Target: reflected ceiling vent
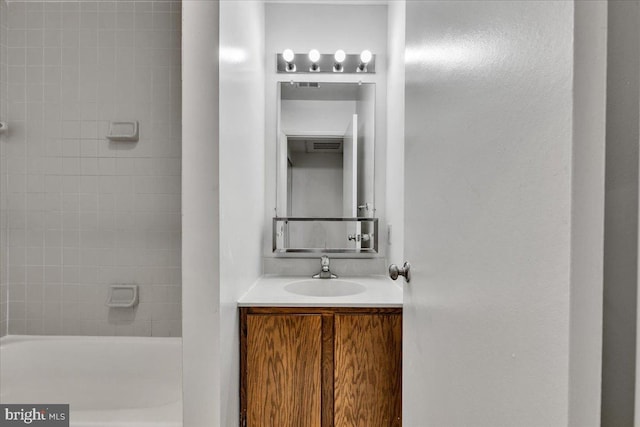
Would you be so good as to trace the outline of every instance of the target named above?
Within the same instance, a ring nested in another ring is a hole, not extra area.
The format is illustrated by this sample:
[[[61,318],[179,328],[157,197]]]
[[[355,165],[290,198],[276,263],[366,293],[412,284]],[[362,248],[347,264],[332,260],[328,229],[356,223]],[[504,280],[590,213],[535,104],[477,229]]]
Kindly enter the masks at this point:
[[[297,82],[297,87],[300,88],[318,88],[320,87],[320,83],[316,82]]]
[[[342,140],[336,139],[331,140],[312,140],[306,141],[306,152],[311,153],[341,153],[343,150],[343,144]]]
[[[288,151],[293,152],[320,153],[327,153],[338,154],[343,152],[343,138],[339,137],[289,136],[288,139]]]

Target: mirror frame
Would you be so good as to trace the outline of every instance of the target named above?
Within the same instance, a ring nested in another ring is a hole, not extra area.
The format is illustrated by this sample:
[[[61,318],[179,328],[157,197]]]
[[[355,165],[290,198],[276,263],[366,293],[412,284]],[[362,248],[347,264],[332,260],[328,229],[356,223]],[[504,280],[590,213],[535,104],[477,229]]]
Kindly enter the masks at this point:
[[[379,254],[378,225],[378,218],[366,218],[362,217],[350,218],[322,218],[300,217],[274,217],[272,221],[272,252],[280,256],[284,256],[288,255],[294,257],[301,254],[312,254],[316,256],[320,254],[348,254],[354,256],[371,257]],[[357,249],[343,248],[285,248],[277,249],[277,242],[278,237],[277,228],[277,224],[282,221],[311,222],[315,221],[334,222],[369,222],[373,224],[373,229],[372,233],[374,237],[372,248]]]

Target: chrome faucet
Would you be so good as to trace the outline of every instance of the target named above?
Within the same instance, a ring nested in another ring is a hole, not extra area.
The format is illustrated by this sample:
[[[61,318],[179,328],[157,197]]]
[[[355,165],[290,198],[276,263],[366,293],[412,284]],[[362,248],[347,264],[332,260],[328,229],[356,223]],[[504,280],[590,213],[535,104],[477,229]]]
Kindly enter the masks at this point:
[[[329,267],[330,261],[328,256],[325,255],[321,257],[321,271],[318,273],[312,276],[312,278],[329,279],[333,278],[337,278],[337,275],[334,274],[330,272],[330,268]]]

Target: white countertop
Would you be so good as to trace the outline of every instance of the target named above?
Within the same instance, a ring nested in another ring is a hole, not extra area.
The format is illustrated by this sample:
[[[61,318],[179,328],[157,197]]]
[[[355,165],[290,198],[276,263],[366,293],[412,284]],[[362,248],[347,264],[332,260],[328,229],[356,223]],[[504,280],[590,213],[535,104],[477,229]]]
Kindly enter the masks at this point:
[[[298,294],[287,291],[285,287],[295,282],[312,280],[307,276],[286,276],[264,275],[238,300],[238,306],[243,307],[249,306],[298,307],[402,307],[403,299],[403,293],[400,281],[396,282],[383,275],[358,276],[356,277],[342,276],[337,279],[312,279],[318,282],[318,285],[327,284],[332,280],[352,282],[358,283],[366,288],[363,292],[352,295],[340,296],[311,296]]]

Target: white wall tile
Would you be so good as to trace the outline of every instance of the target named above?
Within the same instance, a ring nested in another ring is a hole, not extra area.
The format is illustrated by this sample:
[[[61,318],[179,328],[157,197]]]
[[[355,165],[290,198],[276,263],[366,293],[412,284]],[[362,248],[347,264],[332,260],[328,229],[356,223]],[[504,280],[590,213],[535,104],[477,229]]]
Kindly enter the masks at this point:
[[[0,185],[0,217],[5,218],[0,229],[0,333],[20,333],[159,336],[181,335],[180,214],[181,173],[180,108],[180,49],[179,2],[116,1],[0,2],[0,117],[12,121],[11,144],[1,144]],[[126,315],[104,307],[108,286],[113,283],[140,283],[142,305]],[[110,120],[140,120],[140,142],[133,144],[110,143],[106,139]]]

